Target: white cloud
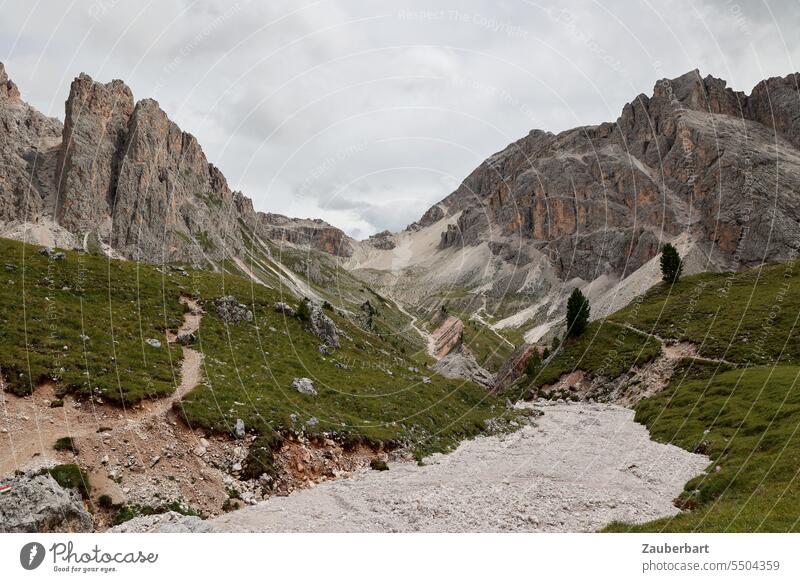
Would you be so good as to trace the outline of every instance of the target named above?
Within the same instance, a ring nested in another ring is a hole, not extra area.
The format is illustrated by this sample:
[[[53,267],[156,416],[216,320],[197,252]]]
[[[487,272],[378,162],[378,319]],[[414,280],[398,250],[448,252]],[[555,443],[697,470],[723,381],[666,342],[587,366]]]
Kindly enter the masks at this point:
[[[259,3],[247,0],[131,3],[114,0],[80,0],[73,3],[15,3],[5,5],[0,28],[0,57],[28,100],[47,113],[61,117],[71,79],[83,70],[102,82],[120,77],[130,84],[137,98],[154,97],[184,129],[197,135],[210,160],[224,170],[232,186],[253,197],[256,208],[293,215],[322,217],[360,237],[385,228],[397,229],[420,216],[426,208],[449,193],[482,159],[535,128],[553,131],[616,119],[624,103],[643,92],[649,93],[658,77],[676,76],[694,68],[727,79],[733,87],[747,91],[760,79],[797,71],[798,47],[795,36],[800,15],[794,3],[697,2],[688,0],[572,3],[482,0],[402,0],[390,4],[356,0]]]

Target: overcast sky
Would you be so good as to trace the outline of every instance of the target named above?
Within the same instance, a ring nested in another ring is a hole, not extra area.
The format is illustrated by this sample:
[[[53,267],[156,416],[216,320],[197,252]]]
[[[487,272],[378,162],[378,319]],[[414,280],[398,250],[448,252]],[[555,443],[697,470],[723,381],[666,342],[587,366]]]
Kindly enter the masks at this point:
[[[554,131],[616,119],[623,105],[640,93],[650,93],[657,78],[676,76],[693,69],[726,79],[733,88],[748,92],[759,79],[796,72],[800,58],[800,2],[691,1],[533,2],[518,0],[428,1],[310,0],[138,0],[8,0],[0,3],[0,58],[28,101],[44,112],[62,119],[71,80],[82,71],[103,82],[119,77],[130,85],[136,99],[153,97],[181,127],[197,136],[211,162],[222,168],[232,188],[251,196],[257,209],[296,216],[323,218],[360,238],[386,228],[396,230],[417,219],[431,205],[451,192],[483,159],[534,128]]]

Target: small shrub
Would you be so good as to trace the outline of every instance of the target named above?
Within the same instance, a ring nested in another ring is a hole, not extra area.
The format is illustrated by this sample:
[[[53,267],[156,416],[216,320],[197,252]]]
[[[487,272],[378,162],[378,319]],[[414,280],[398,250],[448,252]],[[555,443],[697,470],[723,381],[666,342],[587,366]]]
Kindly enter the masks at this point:
[[[278,445],[279,440],[275,435],[263,436],[263,435],[256,438],[249,450],[242,473],[242,478],[246,480],[256,479],[266,474],[274,479],[278,474],[274,466],[274,461],[273,448]]]
[[[310,317],[310,308],[307,300],[303,300],[298,303],[296,309],[296,316],[302,321],[308,321]]]
[[[101,508],[106,509],[111,509],[114,505],[111,496],[104,494],[99,496],[98,500],[98,504]]]
[[[64,402],[62,398],[58,398],[51,401],[49,406],[52,408],[59,408],[64,406]]]
[[[75,446],[73,438],[68,436],[66,437],[61,437],[54,443],[53,448],[58,451],[70,451],[77,455],[78,452]]]
[[[380,471],[385,471],[389,470],[388,464],[384,460],[380,459],[373,459],[370,463],[370,469]]]
[[[69,489],[77,489],[84,499],[88,499],[90,492],[90,485],[88,477],[77,464],[62,464],[42,471],[43,474],[46,473],[50,474],[61,487]]]

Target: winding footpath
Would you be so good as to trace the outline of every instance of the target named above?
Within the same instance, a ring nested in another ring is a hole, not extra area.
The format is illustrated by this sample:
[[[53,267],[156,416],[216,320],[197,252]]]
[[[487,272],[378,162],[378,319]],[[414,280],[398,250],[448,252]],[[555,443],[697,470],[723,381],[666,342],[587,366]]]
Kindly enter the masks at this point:
[[[166,415],[172,406],[197,386],[200,380],[203,354],[184,345],[180,381],[173,394],[156,400],[144,401],[136,407],[119,408],[85,402],[79,408],[66,405],[60,408],[50,408],[49,403],[56,398],[56,386],[50,382],[37,387],[32,396],[20,398],[0,390],[0,430],[4,430],[0,437],[0,476],[29,468],[29,465],[42,466],[49,460],[58,458],[58,453],[53,450],[53,444],[61,437],[69,436],[82,448],[86,446],[95,446],[103,440],[103,434],[116,429],[136,430],[142,423]],[[197,333],[204,313],[196,301],[187,297],[181,297],[181,302],[189,307],[189,312],[184,315],[184,320],[177,333],[167,332],[167,342],[174,343],[181,334]]]

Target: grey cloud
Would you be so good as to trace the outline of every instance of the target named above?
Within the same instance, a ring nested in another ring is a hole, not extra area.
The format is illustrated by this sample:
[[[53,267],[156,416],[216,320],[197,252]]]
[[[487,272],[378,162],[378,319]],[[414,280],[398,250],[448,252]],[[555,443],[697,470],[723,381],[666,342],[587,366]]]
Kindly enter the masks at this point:
[[[99,80],[121,78],[130,84],[137,98],[154,97],[183,128],[197,136],[211,161],[223,169],[232,186],[250,195],[259,209],[301,216],[319,216],[357,236],[404,226],[453,189],[483,159],[534,128],[554,131],[616,119],[623,105],[640,93],[649,93],[658,78],[676,76],[694,68],[727,79],[732,87],[747,91],[761,78],[794,72],[800,55],[795,37],[800,17],[795,2],[666,1],[552,2],[477,0],[402,0],[389,4],[365,0],[313,1],[188,0],[145,5],[115,0],[89,0],[72,3],[10,3],[0,24],[0,56],[28,100],[47,113],[61,117],[70,80],[83,70]]]

